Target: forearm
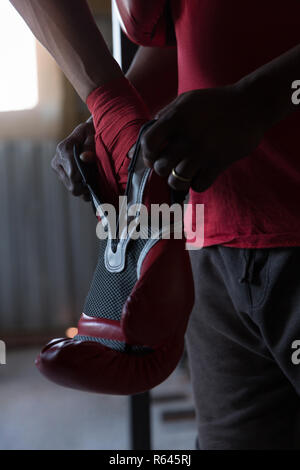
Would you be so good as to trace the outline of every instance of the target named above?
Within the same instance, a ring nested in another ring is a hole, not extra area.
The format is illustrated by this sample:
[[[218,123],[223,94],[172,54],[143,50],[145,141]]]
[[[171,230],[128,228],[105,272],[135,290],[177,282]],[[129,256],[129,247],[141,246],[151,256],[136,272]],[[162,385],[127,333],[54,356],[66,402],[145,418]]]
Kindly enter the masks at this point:
[[[258,69],[242,79],[239,83],[245,91],[247,106],[253,106],[255,113],[258,109],[262,114],[262,118],[266,123],[267,128],[272,126],[299,109],[292,101],[292,95],[293,93],[292,84],[295,80],[300,79],[300,45],[299,45]]]
[[[174,99],[177,95],[178,78],[177,63],[177,51],[176,47],[168,48],[160,48],[140,47],[127,73],[127,77],[139,92],[147,106],[152,116],[158,111]]]
[[[85,101],[87,97],[95,88],[119,77],[122,73],[118,65],[112,57],[92,16],[86,0],[10,0],[14,6],[29,26],[36,38],[46,47],[83,100]]]

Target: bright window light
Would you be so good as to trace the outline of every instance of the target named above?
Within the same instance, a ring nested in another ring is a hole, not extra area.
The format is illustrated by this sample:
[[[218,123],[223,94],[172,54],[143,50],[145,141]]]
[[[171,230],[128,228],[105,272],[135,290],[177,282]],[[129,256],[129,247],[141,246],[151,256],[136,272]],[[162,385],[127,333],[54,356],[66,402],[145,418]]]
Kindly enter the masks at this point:
[[[1,63],[0,78],[0,111],[14,111],[34,108],[38,102],[38,90],[37,67],[36,46],[34,37],[27,26],[8,0],[0,0],[0,59]]]

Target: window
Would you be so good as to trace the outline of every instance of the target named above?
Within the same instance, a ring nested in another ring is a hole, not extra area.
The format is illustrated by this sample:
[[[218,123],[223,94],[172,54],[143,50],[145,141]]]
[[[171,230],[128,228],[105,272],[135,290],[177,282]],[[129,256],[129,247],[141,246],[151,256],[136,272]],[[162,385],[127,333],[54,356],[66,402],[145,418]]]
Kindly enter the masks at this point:
[[[27,26],[13,7],[8,0],[0,0],[0,94],[0,112],[7,111],[12,111],[33,109],[38,103],[38,85],[37,66],[36,43],[34,38]]]

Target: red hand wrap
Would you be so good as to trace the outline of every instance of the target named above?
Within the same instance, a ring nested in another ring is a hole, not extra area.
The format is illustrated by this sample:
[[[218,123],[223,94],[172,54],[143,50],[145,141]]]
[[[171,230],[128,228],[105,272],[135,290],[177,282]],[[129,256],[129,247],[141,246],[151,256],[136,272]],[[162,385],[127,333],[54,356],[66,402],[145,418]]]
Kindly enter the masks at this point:
[[[96,148],[96,153],[99,159],[109,185],[115,194],[120,193],[125,189],[128,175],[127,170],[129,162],[126,159],[128,152],[135,143],[140,129],[143,124],[149,120],[149,113],[146,106],[137,91],[126,78],[122,76],[116,80],[100,87],[93,91],[89,96],[87,100],[87,104],[93,117],[96,134],[95,138]]]

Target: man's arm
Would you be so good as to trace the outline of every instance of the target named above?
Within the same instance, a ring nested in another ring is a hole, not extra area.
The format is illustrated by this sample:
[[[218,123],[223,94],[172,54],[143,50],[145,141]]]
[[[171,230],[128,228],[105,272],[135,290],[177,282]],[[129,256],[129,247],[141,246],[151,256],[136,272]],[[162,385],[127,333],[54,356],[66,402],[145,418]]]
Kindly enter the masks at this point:
[[[43,46],[47,48],[82,99],[86,101],[87,96],[96,88],[119,77],[122,73],[117,63],[112,57],[94,20],[86,0],[10,0],[14,6],[29,26],[33,33]]]
[[[177,59],[177,47],[160,48],[140,47],[137,52],[127,73],[127,77],[139,92],[153,117],[160,110],[173,100],[177,95],[178,80]]]
[[[292,49],[243,78],[240,82],[240,86],[243,87],[254,107],[262,112],[263,119],[268,128],[277,123],[292,113],[300,109],[292,102],[292,83],[300,77],[300,44]]]
[[[300,45],[296,47],[250,74],[234,84],[218,88],[195,90],[182,94],[161,112],[158,121],[144,134],[142,145],[145,160],[149,166],[154,166],[155,171],[160,175],[168,178],[170,186],[177,190],[188,190],[190,186],[197,191],[204,191],[213,184],[219,174],[236,161],[251,154],[259,144],[265,134],[271,127],[299,109],[292,101],[292,83],[300,77]]]
[[[152,116],[159,110],[172,101],[177,95],[177,52],[176,48],[156,48],[140,47],[127,74],[127,77],[138,91],[148,107]],[[75,196],[83,196],[87,201],[89,197],[82,184],[81,179],[74,161],[73,154],[73,147],[76,143],[81,150],[81,158],[83,161],[90,162],[96,158],[94,151],[94,129],[93,124],[90,119],[87,123],[83,123],[76,127],[72,133],[58,145],[55,156],[52,161],[52,167],[67,189]]]
[[[49,51],[81,97],[84,101],[93,90],[121,76],[122,72],[118,65],[111,55],[93,18],[86,0],[30,0],[10,0],[29,26],[36,37]],[[165,105],[175,97],[177,92],[177,65],[176,48],[140,48],[127,77],[138,90],[152,114]],[[75,195],[80,195],[84,192],[72,154],[73,145],[77,143],[82,149],[82,158],[86,160],[92,160],[94,151],[93,138],[94,129],[91,121],[77,127],[70,136],[58,145],[56,154],[51,165],[67,188]],[[167,83],[166,88],[162,87],[162,75]]]

